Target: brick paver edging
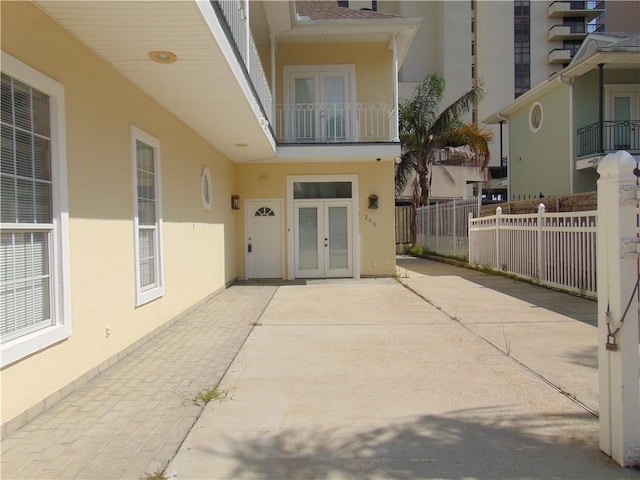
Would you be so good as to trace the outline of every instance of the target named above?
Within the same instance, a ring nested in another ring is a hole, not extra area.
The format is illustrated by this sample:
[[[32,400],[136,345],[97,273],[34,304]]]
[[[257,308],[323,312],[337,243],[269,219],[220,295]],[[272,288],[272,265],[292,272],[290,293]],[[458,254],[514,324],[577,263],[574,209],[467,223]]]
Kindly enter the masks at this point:
[[[204,407],[187,401],[200,391],[212,388],[218,384],[276,291],[278,286],[241,285],[232,287],[209,299],[101,373],[2,441],[2,478],[99,479],[137,479],[163,469],[175,454]]]

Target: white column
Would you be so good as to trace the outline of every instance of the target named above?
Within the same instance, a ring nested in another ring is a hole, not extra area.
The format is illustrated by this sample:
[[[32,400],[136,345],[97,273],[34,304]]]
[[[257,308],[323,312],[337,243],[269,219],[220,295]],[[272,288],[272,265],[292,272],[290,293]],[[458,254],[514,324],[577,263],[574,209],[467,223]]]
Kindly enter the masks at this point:
[[[637,239],[638,235],[638,207],[636,185],[637,180],[633,172],[637,163],[627,151],[606,155],[599,165],[598,196],[597,266],[598,300],[598,351],[600,399],[599,404],[600,448],[622,466],[640,465],[640,408],[638,336],[638,293],[635,289],[638,277]]]
[[[398,63],[397,40],[397,34],[393,34],[392,41],[393,63],[392,67],[393,81],[393,98],[394,104],[393,106],[394,116],[391,135],[394,142],[399,142],[399,92],[398,81],[399,67]]]

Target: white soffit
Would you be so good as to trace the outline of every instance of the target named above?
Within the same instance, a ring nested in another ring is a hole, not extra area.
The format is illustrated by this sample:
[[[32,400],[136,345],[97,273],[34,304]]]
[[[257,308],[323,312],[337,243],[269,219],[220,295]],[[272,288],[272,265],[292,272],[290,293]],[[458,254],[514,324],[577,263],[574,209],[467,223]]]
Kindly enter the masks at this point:
[[[239,79],[227,60],[231,52],[226,41],[220,41],[209,27],[196,1],[191,0],[171,1],[61,1],[43,0],[37,2],[40,7],[82,42],[133,83],[174,114],[230,159],[237,162],[247,161],[273,156],[276,144],[270,133],[261,125],[252,94],[243,78]],[[155,50],[171,51],[177,55],[177,61],[172,64],[160,64],[149,60],[148,53]],[[212,8],[207,4],[203,8]]]

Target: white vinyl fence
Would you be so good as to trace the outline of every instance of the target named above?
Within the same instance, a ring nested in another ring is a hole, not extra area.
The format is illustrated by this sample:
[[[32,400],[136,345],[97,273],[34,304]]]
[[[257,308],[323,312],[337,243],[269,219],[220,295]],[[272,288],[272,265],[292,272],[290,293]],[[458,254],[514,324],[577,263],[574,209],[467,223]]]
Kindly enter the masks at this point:
[[[544,205],[540,204],[538,214],[511,215],[503,214],[499,206],[496,215],[478,218],[469,218],[469,264],[486,266],[546,285],[596,298],[596,257],[597,211],[557,213],[545,213]]]
[[[417,208],[417,244],[432,252],[441,255],[468,258],[468,219],[470,214],[475,217],[479,215],[480,200],[477,196],[467,199],[456,199],[449,201]]]

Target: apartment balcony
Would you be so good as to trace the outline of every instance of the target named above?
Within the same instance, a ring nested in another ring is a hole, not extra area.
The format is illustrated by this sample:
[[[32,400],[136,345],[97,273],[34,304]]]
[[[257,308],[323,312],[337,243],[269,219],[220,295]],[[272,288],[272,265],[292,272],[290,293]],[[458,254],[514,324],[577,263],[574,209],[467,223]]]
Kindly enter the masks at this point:
[[[335,144],[358,143],[387,143],[395,141],[393,137],[395,130],[393,126],[394,118],[392,104],[359,102],[360,103],[299,103],[292,105],[276,105],[276,137],[279,144]]]
[[[569,63],[577,51],[580,45],[573,46],[556,48],[552,50],[548,53],[548,63],[553,64],[565,64]]]
[[[585,38],[587,34],[604,31],[604,24],[581,24],[555,25],[550,28],[548,32],[548,40],[554,41],[563,40],[581,40]]]
[[[630,120],[626,121],[611,121],[597,122],[581,128],[577,130],[576,158],[578,162],[577,168],[584,168],[595,165],[602,155],[620,150],[624,150],[635,155],[640,154],[640,120]],[[600,142],[600,137],[602,131],[602,142]]]
[[[584,17],[587,23],[605,12],[605,1],[553,1],[548,8],[548,17],[551,18],[578,17]]]

